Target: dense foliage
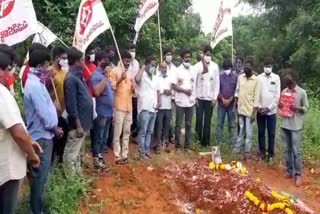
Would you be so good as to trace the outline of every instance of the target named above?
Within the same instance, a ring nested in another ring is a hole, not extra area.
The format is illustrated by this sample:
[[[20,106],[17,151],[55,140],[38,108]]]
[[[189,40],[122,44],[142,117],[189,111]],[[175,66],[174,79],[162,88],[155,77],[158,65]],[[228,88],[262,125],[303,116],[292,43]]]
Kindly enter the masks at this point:
[[[241,0],[250,4],[261,11],[257,15],[253,16],[239,17],[234,19],[234,24],[235,46],[239,55],[253,55],[257,63],[261,63],[264,56],[269,55],[273,56],[276,60],[278,69],[290,65],[297,71],[300,81],[304,83],[307,87],[313,89],[315,95],[319,96],[320,88],[319,79],[320,81],[320,20],[320,0]]]

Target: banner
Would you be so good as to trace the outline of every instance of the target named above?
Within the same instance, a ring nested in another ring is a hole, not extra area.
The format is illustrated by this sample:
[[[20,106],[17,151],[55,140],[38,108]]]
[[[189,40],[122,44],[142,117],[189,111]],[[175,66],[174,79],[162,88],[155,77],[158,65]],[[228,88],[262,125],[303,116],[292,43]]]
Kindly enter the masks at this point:
[[[140,0],[139,7],[139,12],[138,16],[136,20],[135,26],[136,36],[134,40],[134,44],[136,44],[138,37],[139,32],[144,23],[152,16],[155,14],[159,7],[159,3],[158,0]]]
[[[47,47],[57,39],[57,36],[50,30],[45,26],[42,23],[38,22],[38,24],[37,33],[36,33],[32,43],[39,43]]]
[[[232,1],[230,0],[218,0],[216,6],[213,11],[214,16],[214,23],[212,33],[212,38],[211,45],[213,49],[222,39],[223,39],[229,36],[232,36],[233,32],[232,25],[232,12],[231,14],[232,6]]]
[[[6,44],[10,46],[18,43],[23,41],[33,34],[36,33],[38,25],[34,8],[31,0],[0,0],[0,44]]]
[[[101,1],[102,0],[82,0],[80,6],[77,19],[73,45],[75,47],[84,53],[87,48],[94,39],[106,30],[111,28],[108,17]]]

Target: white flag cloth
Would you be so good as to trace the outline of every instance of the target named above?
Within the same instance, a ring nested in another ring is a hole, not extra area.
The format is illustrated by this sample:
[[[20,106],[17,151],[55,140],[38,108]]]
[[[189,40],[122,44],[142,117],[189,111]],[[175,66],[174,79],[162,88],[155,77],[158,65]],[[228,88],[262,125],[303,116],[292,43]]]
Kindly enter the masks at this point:
[[[80,50],[80,51],[84,52],[93,40],[102,33],[107,30],[111,28],[107,14],[102,4],[101,0],[82,0],[80,6],[78,14],[75,33],[74,37],[73,46]]]
[[[50,30],[45,26],[42,23],[38,22],[38,26],[37,31],[33,40],[33,43],[39,43],[47,47],[57,39],[57,36]]]
[[[159,7],[159,1],[157,0],[140,0],[139,7],[139,14],[136,20],[135,26],[136,36],[134,40],[134,44],[137,41],[139,32],[144,23],[152,16],[155,14]]]
[[[222,39],[223,39],[229,36],[232,36],[233,32],[232,25],[232,1],[230,0],[220,0],[214,5],[216,5],[214,9],[213,10],[214,23],[212,33],[212,38],[211,45],[213,49]]]
[[[0,0],[0,44],[6,44],[10,46],[18,43],[23,41],[33,34],[36,33],[38,24],[34,8],[31,0]]]

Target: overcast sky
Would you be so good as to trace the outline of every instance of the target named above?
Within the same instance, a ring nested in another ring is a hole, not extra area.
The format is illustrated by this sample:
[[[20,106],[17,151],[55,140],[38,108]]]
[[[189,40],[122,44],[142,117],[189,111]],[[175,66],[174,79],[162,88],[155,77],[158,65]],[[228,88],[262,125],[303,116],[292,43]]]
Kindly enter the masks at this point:
[[[202,30],[206,33],[210,33],[212,28],[213,23],[212,18],[213,20],[212,13],[212,9],[218,0],[193,0],[193,6],[194,12],[199,13],[202,19]],[[253,13],[253,9],[248,5],[243,3],[239,4],[237,0],[230,0],[234,2],[233,3],[234,7],[232,12],[233,16],[246,15]]]

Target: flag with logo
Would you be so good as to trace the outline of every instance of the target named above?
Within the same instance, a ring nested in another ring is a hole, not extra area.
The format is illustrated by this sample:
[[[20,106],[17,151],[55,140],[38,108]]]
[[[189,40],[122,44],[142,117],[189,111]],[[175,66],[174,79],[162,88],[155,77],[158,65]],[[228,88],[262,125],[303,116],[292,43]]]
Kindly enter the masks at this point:
[[[229,36],[232,36],[233,32],[232,25],[232,1],[230,0],[218,0],[220,1],[216,1],[215,8],[211,11],[213,12],[214,22],[212,32],[211,45],[213,49],[220,41]]]
[[[111,28],[108,17],[101,0],[82,0],[80,4],[76,25],[73,44],[74,47],[83,52],[85,51],[92,41],[102,33],[107,30]]]
[[[140,0],[138,14],[135,25],[136,37],[135,35],[134,43],[138,42],[137,41],[140,30],[143,25],[149,18],[155,14],[159,7],[159,1],[157,0]]]
[[[0,0],[0,43],[10,45],[8,46],[14,45],[25,40],[31,35],[36,33],[38,24],[34,8],[31,0]]]
[[[42,24],[43,23],[38,22],[38,25],[37,32],[35,35],[32,43],[39,43],[47,47],[52,43],[58,38],[52,31]],[[30,67],[29,69],[29,65],[28,63],[29,59],[29,52],[28,52],[24,62],[24,64],[21,68],[19,75],[19,77],[22,81],[21,80],[23,88],[26,82]]]
[[[37,31],[33,40],[33,43],[39,43],[47,47],[57,39],[57,37],[52,31],[42,24],[43,23],[38,22],[38,26]]]

